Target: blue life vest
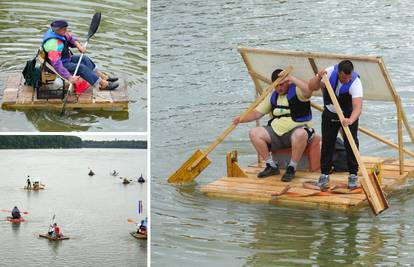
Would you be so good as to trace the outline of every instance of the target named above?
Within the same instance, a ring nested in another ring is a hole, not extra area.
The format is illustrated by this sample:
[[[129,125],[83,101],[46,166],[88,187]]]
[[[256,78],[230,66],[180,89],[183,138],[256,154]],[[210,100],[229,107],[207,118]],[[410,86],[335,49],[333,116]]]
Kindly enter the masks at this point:
[[[352,96],[349,92],[351,86],[355,80],[359,77],[358,73],[354,72],[352,72],[352,79],[348,82],[342,85],[339,90],[339,95],[335,94],[337,98],[341,108],[347,118],[353,111],[352,102]],[[335,93],[338,84],[339,76],[338,68],[338,64],[336,64],[333,71],[330,76],[329,80],[332,87]],[[323,90],[323,94],[324,106],[332,104],[332,101],[330,97],[328,92],[325,90]]]
[[[310,121],[312,118],[311,108],[310,105],[310,101],[301,102],[298,98],[296,92],[296,85],[292,83],[289,85],[287,93],[288,106],[277,105],[278,93],[277,91],[274,91],[270,99],[272,107],[272,113],[273,117],[268,123],[269,126],[274,119],[278,119],[282,117],[291,117],[293,121],[298,122],[303,122]],[[278,108],[281,109],[289,109],[291,113],[284,114],[277,116],[273,115],[274,110]]]
[[[70,61],[70,58],[72,54],[69,48],[69,43],[66,38],[66,37],[55,33],[52,29],[53,28],[49,28],[47,32],[44,35],[42,43],[42,46],[46,56],[47,61],[49,62],[49,61],[46,50],[44,48],[44,44],[49,40],[54,38],[57,39],[62,40],[64,44],[64,47],[62,52],[61,59],[62,62],[66,62]]]

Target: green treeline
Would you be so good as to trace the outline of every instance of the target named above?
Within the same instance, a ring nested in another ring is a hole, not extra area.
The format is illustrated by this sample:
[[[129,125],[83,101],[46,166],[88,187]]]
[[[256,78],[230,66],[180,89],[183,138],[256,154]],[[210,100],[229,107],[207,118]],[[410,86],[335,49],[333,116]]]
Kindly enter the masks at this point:
[[[0,149],[38,149],[75,148],[122,148],[143,149],[147,148],[147,141],[138,141],[134,140],[126,141],[120,141],[116,140],[112,141],[89,141],[91,140],[83,141],[80,137],[74,136],[50,135],[35,135],[31,136],[23,135],[0,135]]]
[[[147,147],[147,142],[145,141],[124,140],[106,141],[95,141],[87,140],[82,142],[82,147],[85,148],[115,148],[142,149],[146,149]]]

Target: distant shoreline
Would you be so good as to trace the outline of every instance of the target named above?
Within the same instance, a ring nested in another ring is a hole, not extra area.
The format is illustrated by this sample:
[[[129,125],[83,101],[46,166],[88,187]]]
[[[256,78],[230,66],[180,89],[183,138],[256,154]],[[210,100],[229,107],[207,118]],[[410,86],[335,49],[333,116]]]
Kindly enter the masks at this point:
[[[68,149],[91,148],[105,148],[128,149],[147,149],[147,141],[137,140],[121,140],[101,141],[83,140],[79,137],[75,136],[51,135],[35,135],[31,136],[25,135],[5,135],[0,137],[0,149]]]

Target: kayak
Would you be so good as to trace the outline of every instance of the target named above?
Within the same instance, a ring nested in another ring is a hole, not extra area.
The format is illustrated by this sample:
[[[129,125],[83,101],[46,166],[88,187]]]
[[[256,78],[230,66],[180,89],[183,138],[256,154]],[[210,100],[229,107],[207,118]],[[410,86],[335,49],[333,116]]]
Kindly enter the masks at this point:
[[[23,217],[21,217],[17,219],[15,219],[11,217],[7,217],[7,221],[11,222],[12,223],[18,223],[23,222],[25,221]]]
[[[57,241],[71,239],[67,236],[62,236],[58,238],[56,237],[51,236],[47,234],[39,234],[39,237],[45,238],[50,240],[53,241]]]
[[[147,239],[147,235],[145,235],[138,233],[134,231],[135,232],[130,232],[131,235],[138,239],[145,239],[145,240]]]

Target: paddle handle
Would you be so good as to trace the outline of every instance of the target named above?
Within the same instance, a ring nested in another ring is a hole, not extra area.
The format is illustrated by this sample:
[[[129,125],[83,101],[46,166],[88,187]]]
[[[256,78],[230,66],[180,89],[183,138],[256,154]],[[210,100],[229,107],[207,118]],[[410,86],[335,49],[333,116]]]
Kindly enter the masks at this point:
[[[240,121],[258,106],[274,89],[280,82],[283,79],[293,70],[293,66],[289,66],[283,71],[282,71],[277,79],[267,87],[265,91],[258,97],[255,100],[240,116]],[[225,138],[229,134],[238,126],[232,122],[228,127],[207,149],[204,155],[196,160],[191,166],[189,169],[191,170],[195,168],[204,158],[208,156],[208,154],[214,150]]]
[[[366,192],[366,188],[370,193],[375,192],[375,188],[373,186],[370,182],[369,176],[364,163],[361,158],[357,147],[353,137],[348,126],[343,126],[344,131],[350,145],[357,161],[360,167],[360,169],[364,179],[361,183],[365,192]],[[339,118],[341,124],[344,119],[344,116],[337,99],[333,89],[325,72],[322,78],[324,83],[325,83],[326,89],[329,94],[331,99]],[[375,213],[378,214],[382,209],[378,202],[373,200],[371,195],[367,193],[367,200],[371,203]],[[382,190],[380,193],[383,194]]]

